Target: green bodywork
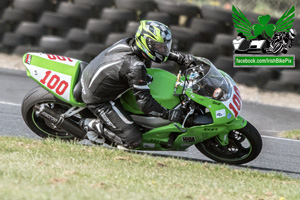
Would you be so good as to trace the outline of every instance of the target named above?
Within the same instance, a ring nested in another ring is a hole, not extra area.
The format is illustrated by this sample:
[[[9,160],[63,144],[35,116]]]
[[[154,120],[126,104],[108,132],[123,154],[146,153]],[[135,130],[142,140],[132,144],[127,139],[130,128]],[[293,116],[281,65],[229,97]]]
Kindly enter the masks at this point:
[[[208,108],[213,119],[213,123],[211,124],[191,127],[192,128],[187,128],[185,132],[176,127],[175,123],[153,129],[143,134],[143,143],[139,149],[139,150],[184,150],[192,145],[199,143],[216,136],[222,145],[228,145],[228,138],[227,136],[230,131],[243,128],[248,123],[240,116],[234,119],[234,115],[231,112],[222,102],[206,97],[198,95],[187,89],[184,93],[194,101]],[[174,87],[176,80],[176,76],[164,70],[158,69],[148,69],[148,74],[153,77],[153,82],[149,85],[152,96],[163,106],[169,109],[172,109],[180,103],[179,97],[173,95]],[[131,90],[122,96],[121,101],[124,109],[134,114],[144,114],[138,107],[134,96]],[[167,145],[171,134],[179,135],[174,142],[171,149]],[[221,118],[217,118],[215,111],[225,109],[226,117]],[[182,86],[179,86],[176,92],[177,94],[181,94],[183,90]],[[181,123],[176,125],[181,127]]]
[[[143,143],[137,150],[184,150],[193,145],[206,140],[215,136],[217,137],[221,145],[228,145],[228,138],[227,136],[230,131],[240,129],[246,126],[247,122],[246,120],[239,116],[235,118],[229,109],[222,102],[206,97],[195,94],[191,90],[186,89],[185,94],[194,101],[208,108],[213,119],[213,123],[211,124],[195,126],[184,129],[181,124],[176,123],[171,123],[165,126],[159,127],[143,133]],[[38,56],[32,55],[30,63],[26,63],[26,58],[27,54],[25,54],[23,58],[24,63],[27,68],[27,75],[32,78],[44,88],[46,89],[59,99],[68,103],[76,107],[84,107],[85,103],[77,102],[73,96],[73,90],[78,78],[80,60],[73,66],[57,62]],[[152,96],[163,106],[169,109],[171,109],[180,104],[180,100],[178,96],[173,96],[174,86],[176,82],[176,76],[162,69],[148,69],[148,74],[153,77],[153,81],[149,85]],[[70,93],[70,100],[68,101],[49,89],[38,80],[34,78],[28,69],[31,65],[38,66],[38,67],[57,72],[71,76]],[[137,107],[136,100],[131,90],[128,90],[120,99],[124,109],[135,115],[143,115],[143,112]],[[226,117],[218,118],[216,116],[216,111],[225,109]],[[171,147],[167,145],[172,134],[176,134],[175,140]],[[178,94],[182,94],[183,88],[180,84],[176,92]]]
[[[147,69],[148,74],[152,76],[153,80],[151,84],[149,84],[150,91],[153,98],[163,106],[166,108],[171,109],[173,108],[180,103],[179,97],[173,95],[174,87],[174,86],[176,82],[176,76],[164,70],[158,69]],[[144,114],[137,106],[135,97],[133,95],[132,90],[130,90],[124,94],[120,99],[124,109],[134,114]],[[180,87],[177,92],[177,93],[182,92],[182,87]]]
[[[248,122],[239,116],[231,122],[226,124],[215,125],[215,123],[188,128],[186,132],[183,132],[176,127],[173,123],[166,126],[161,127],[153,129],[143,134],[143,143],[139,149],[140,150],[184,150],[189,147],[193,145],[206,140],[215,136],[216,136],[220,142],[224,146],[228,144],[228,138],[227,136],[230,131],[240,129],[246,126],[247,123]],[[168,148],[167,145],[171,134],[180,134],[173,143],[172,148]],[[176,125],[181,126],[180,123]]]
[[[31,77],[34,80],[40,85],[51,93],[57,98],[70,104],[77,107],[82,107],[86,106],[84,103],[78,102],[74,99],[73,92],[73,90],[76,84],[78,79],[78,75],[80,70],[79,65],[82,61],[77,61],[75,65],[76,66],[70,66],[70,65],[58,62],[36,55],[38,53],[31,53],[33,54],[27,53],[32,56],[31,59],[30,64],[26,63],[27,54],[26,53],[23,57],[23,62],[24,64],[27,68],[27,76]],[[49,70],[55,72],[68,75],[71,76],[71,84],[69,85],[70,89],[70,92],[69,101],[66,100],[56,93],[49,89],[32,75],[29,70],[30,66],[35,66]],[[40,55],[44,55],[46,54],[42,54]]]

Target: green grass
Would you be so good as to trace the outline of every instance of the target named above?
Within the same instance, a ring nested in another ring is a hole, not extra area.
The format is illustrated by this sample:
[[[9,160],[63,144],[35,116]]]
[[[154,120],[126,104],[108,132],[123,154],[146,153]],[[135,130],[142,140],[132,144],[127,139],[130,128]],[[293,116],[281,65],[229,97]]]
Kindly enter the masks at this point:
[[[131,153],[113,149],[108,149],[92,146],[86,146],[58,141],[48,140],[33,140],[22,138],[0,137],[0,200],[20,200],[77,199],[120,199],[157,199],[161,200],[172,199],[209,199],[213,200],[218,199],[227,200],[239,199],[284,200],[299,199],[300,193],[300,180],[273,173],[263,173],[251,170],[236,170],[224,165],[216,165],[179,160],[181,159],[155,157]]]
[[[300,140],[300,130],[293,130],[289,131],[285,131],[279,134],[280,137],[288,138],[298,140]]]

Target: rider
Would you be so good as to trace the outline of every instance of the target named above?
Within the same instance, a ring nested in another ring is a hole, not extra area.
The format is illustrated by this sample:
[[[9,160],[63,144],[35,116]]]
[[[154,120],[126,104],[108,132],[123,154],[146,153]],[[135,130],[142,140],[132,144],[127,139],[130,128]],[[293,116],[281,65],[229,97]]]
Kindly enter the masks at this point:
[[[294,42],[294,40],[297,34],[295,29],[289,29],[289,31],[287,32],[276,32],[272,38],[270,43],[269,52],[273,52],[273,53],[278,49],[275,49],[276,44],[283,44],[281,48],[277,53],[287,53],[289,47],[290,48],[291,48]]]
[[[151,61],[161,63],[167,60],[172,60],[183,66],[188,67],[194,62],[193,56],[171,51],[171,47],[172,39],[170,29],[165,25],[159,22],[145,20],[140,22],[135,38],[126,38],[119,41],[103,51],[88,64],[82,75],[81,81],[82,87],[82,97],[87,106],[99,119],[87,119],[81,124],[87,131],[87,137],[92,141],[98,143],[103,143],[103,139],[98,136],[97,132],[104,135],[116,144],[128,148],[134,148],[139,147],[142,141],[142,136],[141,132],[129,114],[122,107],[118,98],[129,89],[133,89],[133,93],[136,99],[137,104],[144,113],[151,116],[160,117],[175,122],[182,122],[182,115],[181,110],[177,109],[168,110],[162,106],[151,96],[147,81],[149,78],[146,68],[151,67]],[[106,124],[106,128],[103,128],[102,123]]]

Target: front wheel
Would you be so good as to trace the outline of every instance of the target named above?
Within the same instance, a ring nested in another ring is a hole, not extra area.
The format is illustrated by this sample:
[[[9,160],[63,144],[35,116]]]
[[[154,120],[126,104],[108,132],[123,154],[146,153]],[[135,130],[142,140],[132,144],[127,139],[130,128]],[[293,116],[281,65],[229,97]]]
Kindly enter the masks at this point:
[[[219,142],[216,137],[207,140],[202,142],[195,145],[198,150],[206,156],[211,159],[220,162],[230,164],[243,164],[249,162],[253,160],[258,156],[261,151],[262,147],[262,140],[260,135],[256,128],[251,124],[248,121],[247,124],[244,128],[230,131],[228,135],[229,144],[223,147]]]

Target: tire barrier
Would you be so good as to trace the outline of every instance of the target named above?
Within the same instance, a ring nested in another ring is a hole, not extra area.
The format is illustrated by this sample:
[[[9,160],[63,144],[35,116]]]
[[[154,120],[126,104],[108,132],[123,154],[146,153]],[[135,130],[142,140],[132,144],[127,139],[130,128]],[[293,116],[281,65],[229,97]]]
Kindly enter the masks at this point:
[[[56,30],[67,30],[73,27],[73,21],[67,16],[63,14],[55,12],[49,11],[45,11],[42,15],[38,23],[48,28]]]
[[[191,4],[181,3],[177,3],[173,1],[159,1],[159,3],[157,4],[159,12],[167,13],[171,15],[177,16],[184,15],[189,17],[193,17],[200,13],[200,8],[197,6]]]
[[[38,14],[36,13],[42,13],[49,5],[47,0],[14,0],[13,3],[13,7],[17,9],[22,10],[26,12]]]
[[[66,39],[62,37],[50,35],[49,36],[47,35],[48,36],[43,36],[40,41],[39,46],[47,52],[55,54],[62,54],[69,49],[70,49],[70,45],[67,39]]]
[[[28,19],[28,16],[25,11],[19,9],[13,8],[9,8],[11,7],[7,8],[6,8],[3,13],[2,18],[3,21],[7,22],[8,25],[12,25],[13,23],[17,23]],[[10,27],[9,27],[9,29],[14,29]]]
[[[45,27],[41,24],[34,22],[26,21],[22,21],[17,27],[15,33],[19,35],[21,35],[25,37],[39,38],[43,36],[46,32]]]
[[[109,7],[113,5],[114,3],[114,1],[112,0],[76,0],[74,1],[75,5],[86,5],[92,8],[98,10],[96,9],[101,9],[105,7]]]
[[[115,0],[115,4],[118,9],[126,9],[135,11],[146,12],[151,11],[155,9],[156,9],[156,2],[153,0]]]
[[[213,44],[207,43],[194,43],[191,48],[190,51],[191,54],[196,55],[207,58],[213,62],[214,62],[217,57],[218,57],[219,53],[219,48]]]
[[[172,25],[176,25],[178,20],[178,19],[176,16],[175,18],[170,15],[170,14],[162,12],[155,12],[149,11],[151,12],[147,12],[144,16],[141,16],[141,20],[151,20],[158,21],[165,24],[168,24],[168,26]],[[136,31],[136,30],[137,29],[133,30]]]
[[[211,59],[217,67],[231,75],[237,82],[269,90],[300,92],[300,34],[296,37],[294,45],[287,53],[296,55],[296,70],[282,69],[260,69],[256,68],[250,69],[233,68],[232,56],[233,52],[232,41],[237,35],[232,22],[232,11],[207,5],[198,6],[186,3],[179,3],[169,0],[62,0],[0,0],[0,52],[22,55],[27,52],[34,51],[47,52],[77,58],[89,62],[105,48],[125,37],[133,37],[139,25],[139,20],[149,19],[159,21],[168,25],[172,31],[173,39],[172,48],[177,51],[193,54]],[[153,63],[153,67],[161,68],[176,73],[180,67],[170,61],[162,64]],[[251,21],[257,21],[258,14],[249,12],[245,16]],[[293,28],[300,32],[300,19],[295,19]],[[277,18],[271,18],[271,23],[276,23]]]

